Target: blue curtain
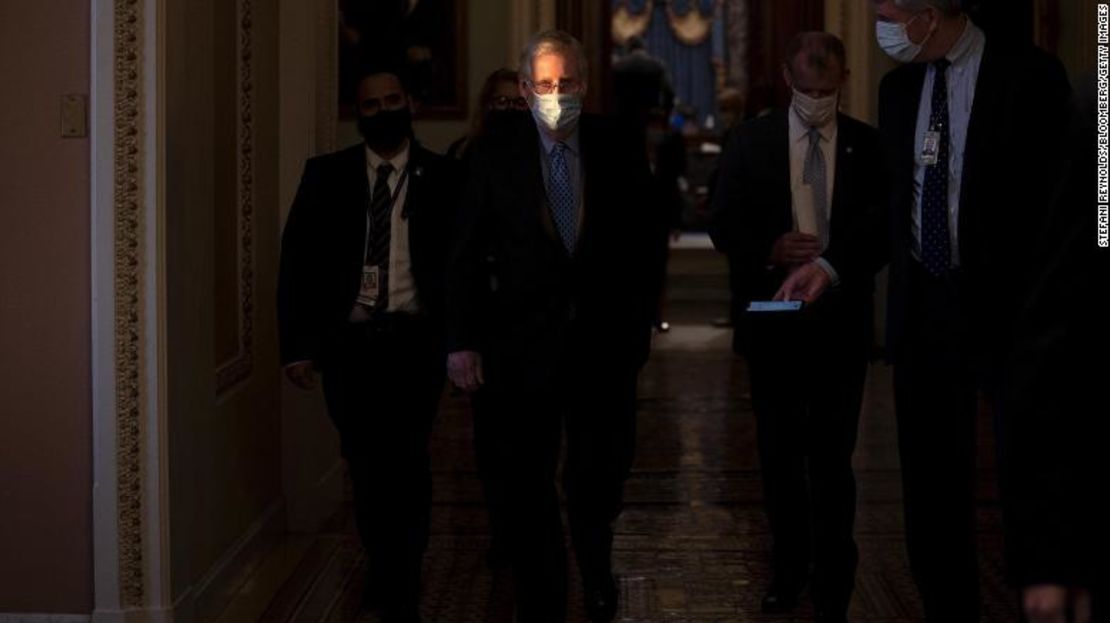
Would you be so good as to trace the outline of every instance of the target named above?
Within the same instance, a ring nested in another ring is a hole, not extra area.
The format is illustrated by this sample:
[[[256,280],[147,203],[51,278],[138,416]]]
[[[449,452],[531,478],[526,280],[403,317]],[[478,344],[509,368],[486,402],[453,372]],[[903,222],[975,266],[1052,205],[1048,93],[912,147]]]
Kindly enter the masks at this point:
[[[679,41],[674,35],[669,25],[664,2],[657,1],[654,6],[652,20],[644,36],[645,45],[649,53],[662,61],[666,66],[679,103],[693,106],[696,110],[698,123],[703,124],[707,116],[716,112],[715,74],[712,63],[713,59],[725,60],[726,41],[724,19],[714,19],[710,37],[700,44],[691,47]],[[677,15],[684,15],[691,10],[700,10],[704,15],[713,12],[717,0],[671,0],[670,4]],[[641,12],[646,4],[641,0],[629,0],[628,6],[635,13]],[[613,0],[614,9],[620,0]]]

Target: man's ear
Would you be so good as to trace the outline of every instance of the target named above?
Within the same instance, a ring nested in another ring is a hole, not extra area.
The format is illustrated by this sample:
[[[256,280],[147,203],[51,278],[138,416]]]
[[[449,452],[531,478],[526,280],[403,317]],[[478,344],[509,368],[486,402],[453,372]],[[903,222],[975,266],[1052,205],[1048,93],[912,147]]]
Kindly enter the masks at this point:
[[[789,88],[793,89],[793,82],[791,73],[789,67],[784,63],[782,66],[782,73],[784,81]]]
[[[924,10],[928,13],[928,18],[930,22],[929,36],[934,35],[939,29],[944,16],[934,7],[928,7]]]
[[[517,84],[518,88],[519,94],[523,97],[531,104],[531,100],[530,95],[532,94],[531,90],[527,87],[524,79],[520,79]]]
[[[407,102],[410,112],[414,117],[418,114],[419,108],[419,101],[411,95],[406,95]]]

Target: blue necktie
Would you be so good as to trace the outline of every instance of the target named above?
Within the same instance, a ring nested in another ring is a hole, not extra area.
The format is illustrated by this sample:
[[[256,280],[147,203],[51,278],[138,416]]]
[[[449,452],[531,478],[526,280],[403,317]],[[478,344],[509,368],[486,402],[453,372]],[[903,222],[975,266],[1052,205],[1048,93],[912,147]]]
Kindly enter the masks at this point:
[[[946,71],[951,63],[945,58],[933,63],[936,69],[932,95],[930,130],[939,133],[939,141],[936,164],[927,166],[922,194],[921,249],[921,259],[924,267],[932,276],[941,276],[949,270],[951,263],[951,244],[949,228],[949,207],[948,203],[949,183],[950,138],[948,96]]]
[[[571,183],[568,164],[565,156],[566,144],[559,142],[553,146],[550,155],[550,178],[549,199],[551,204],[554,223],[566,250],[571,254],[575,245],[577,222],[576,197]]]

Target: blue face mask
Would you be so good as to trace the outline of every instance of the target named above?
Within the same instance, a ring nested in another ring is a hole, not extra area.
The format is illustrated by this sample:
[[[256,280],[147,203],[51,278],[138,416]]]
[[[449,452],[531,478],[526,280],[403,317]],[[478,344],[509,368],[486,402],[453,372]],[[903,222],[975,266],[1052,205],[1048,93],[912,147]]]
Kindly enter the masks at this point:
[[[914,43],[908,36],[907,27],[922,14],[919,13],[905,23],[881,21],[876,21],[876,37],[880,48],[894,60],[904,63],[913,62],[921,53],[932,33],[920,44]]]

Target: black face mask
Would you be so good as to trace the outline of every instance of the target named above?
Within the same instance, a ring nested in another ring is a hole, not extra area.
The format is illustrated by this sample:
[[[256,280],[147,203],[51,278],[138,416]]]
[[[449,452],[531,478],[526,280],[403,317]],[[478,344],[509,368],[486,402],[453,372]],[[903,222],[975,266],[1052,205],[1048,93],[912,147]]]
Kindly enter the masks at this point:
[[[486,129],[498,127],[510,122],[513,119],[521,116],[521,111],[511,110],[490,110],[484,114],[483,124]]]
[[[380,110],[376,114],[369,116],[360,115],[358,119],[358,128],[368,147],[372,150],[379,153],[392,151],[398,148],[405,139],[412,136],[412,122],[410,110],[406,107],[394,110]]]

